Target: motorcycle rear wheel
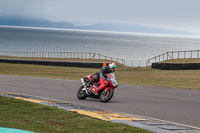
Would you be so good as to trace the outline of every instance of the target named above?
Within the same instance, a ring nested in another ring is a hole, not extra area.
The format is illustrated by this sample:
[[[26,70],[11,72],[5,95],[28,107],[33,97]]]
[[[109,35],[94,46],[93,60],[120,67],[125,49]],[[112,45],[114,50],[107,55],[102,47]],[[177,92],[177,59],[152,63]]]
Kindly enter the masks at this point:
[[[111,100],[114,94],[114,93],[113,89],[108,89],[107,93],[105,90],[101,93],[100,97],[100,101],[103,102],[107,102]]]
[[[85,100],[83,99],[87,98],[86,93],[86,91],[82,89],[85,87],[83,85],[78,89],[77,94],[77,98],[81,100]]]

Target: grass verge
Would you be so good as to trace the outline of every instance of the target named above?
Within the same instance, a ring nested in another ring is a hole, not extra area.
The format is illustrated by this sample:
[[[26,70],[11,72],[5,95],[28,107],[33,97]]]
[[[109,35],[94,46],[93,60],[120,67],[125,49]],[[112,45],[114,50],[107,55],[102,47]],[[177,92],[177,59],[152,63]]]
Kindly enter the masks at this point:
[[[106,132],[113,133],[125,133],[129,132],[136,133],[150,133],[149,131],[136,128],[124,124],[120,124],[112,123],[100,120],[94,119],[74,113],[63,110],[58,109],[54,107],[51,107],[34,103],[16,99],[12,98],[4,97],[0,96],[0,127],[4,127],[20,129],[31,131],[39,133],[52,133],[56,132],[63,133],[61,132],[72,133],[81,133],[85,132],[90,133],[97,133],[102,132],[102,133]]]

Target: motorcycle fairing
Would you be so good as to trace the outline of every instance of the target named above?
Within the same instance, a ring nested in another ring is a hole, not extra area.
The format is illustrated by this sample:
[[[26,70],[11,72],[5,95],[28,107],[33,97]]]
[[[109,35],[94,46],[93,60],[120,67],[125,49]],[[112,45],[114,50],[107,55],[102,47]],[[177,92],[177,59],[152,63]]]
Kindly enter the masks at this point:
[[[107,92],[109,89],[113,89],[111,87],[107,87],[105,91]]]
[[[91,87],[91,89],[95,94],[99,93],[97,92],[103,89],[108,85],[108,81],[99,81],[99,82],[95,84],[95,85]],[[97,84],[101,84],[99,85],[97,86],[99,87],[93,87],[97,85]]]

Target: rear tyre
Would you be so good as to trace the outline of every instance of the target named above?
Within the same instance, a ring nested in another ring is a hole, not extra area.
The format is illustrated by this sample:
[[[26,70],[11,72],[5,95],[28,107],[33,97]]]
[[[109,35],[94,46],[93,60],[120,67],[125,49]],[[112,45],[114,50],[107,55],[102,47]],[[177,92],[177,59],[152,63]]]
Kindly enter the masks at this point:
[[[114,93],[113,89],[108,89],[107,93],[105,90],[101,93],[100,97],[100,101],[103,102],[107,102],[111,100],[114,94]]]
[[[78,89],[77,94],[77,98],[81,100],[85,100],[83,99],[87,98],[86,93],[86,91],[82,89],[85,87],[83,85]]]

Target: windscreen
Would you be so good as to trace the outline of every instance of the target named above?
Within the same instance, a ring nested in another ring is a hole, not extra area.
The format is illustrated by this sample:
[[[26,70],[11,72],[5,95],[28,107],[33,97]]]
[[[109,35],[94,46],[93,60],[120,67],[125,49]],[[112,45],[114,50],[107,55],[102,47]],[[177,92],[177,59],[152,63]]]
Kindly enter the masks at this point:
[[[115,76],[115,74],[113,73],[108,74],[114,79],[116,79]]]

